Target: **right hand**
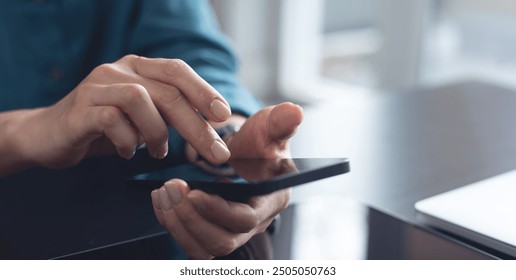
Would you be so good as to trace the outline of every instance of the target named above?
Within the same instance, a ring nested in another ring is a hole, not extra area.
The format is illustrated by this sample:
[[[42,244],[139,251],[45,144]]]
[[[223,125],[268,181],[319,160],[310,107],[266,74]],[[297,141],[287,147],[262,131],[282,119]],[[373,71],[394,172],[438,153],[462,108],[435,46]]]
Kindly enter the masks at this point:
[[[167,124],[172,126],[206,159],[216,164],[225,162],[230,156],[228,149],[212,128],[200,114],[204,115],[208,120],[220,122],[230,117],[231,113],[228,103],[218,92],[199,76],[183,61],[175,59],[152,59],[129,55],[111,64],[104,64],[97,67],[69,94],[53,106],[35,110],[24,118],[20,131],[23,136],[18,139],[24,157],[35,164],[52,168],[62,168],[74,165],[88,155],[116,152],[122,157],[131,158],[139,145],[145,143],[151,156],[164,159],[168,152],[168,139]]]

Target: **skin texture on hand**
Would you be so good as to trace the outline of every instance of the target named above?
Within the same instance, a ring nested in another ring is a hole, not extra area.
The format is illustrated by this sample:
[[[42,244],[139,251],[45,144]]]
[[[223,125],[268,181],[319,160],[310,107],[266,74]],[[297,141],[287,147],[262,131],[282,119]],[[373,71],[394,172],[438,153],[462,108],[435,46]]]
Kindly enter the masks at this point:
[[[149,153],[152,157],[163,158],[168,154],[168,136],[167,125],[171,125],[205,158],[213,163],[223,163],[231,156],[227,147],[201,114],[211,121],[220,122],[230,117],[231,113],[228,103],[218,92],[199,76],[184,61],[173,59],[152,59],[129,55],[113,63],[100,65],[95,69],[69,94],[53,106],[39,109],[24,120],[12,134],[18,136],[16,143],[23,154],[19,156],[32,164],[54,168],[62,168],[74,165],[86,156],[116,152],[122,157],[130,159],[139,145],[145,142]]]
[[[289,142],[290,138],[294,135],[303,118],[302,107],[287,102],[274,106],[270,106],[263,109],[252,116],[243,124],[239,131],[228,141],[227,145],[231,152],[231,158],[267,158],[269,159],[290,157]]]
[[[154,209],[157,219],[187,253],[193,259],[210,259],[217,256],[227,255],[247,242],[250,238],[259,233],[264,232],[273,219],[288,206],[291,190],[287,189],[261,196],[252,197],[247,203],[242,203],[224,200],[220,196],[208,194],[198,190],[191,190],[183,180],[174,179],[169,181],[159,189],[152,192],[152,198]],[[267,158],[272,159],[284,157],[289,155],[289,140],[295,132],[303,117],[302,109],[298,106],[290,103],[285,103],[265,108],[249,118],[242,127],[227,143],[234,158]]]

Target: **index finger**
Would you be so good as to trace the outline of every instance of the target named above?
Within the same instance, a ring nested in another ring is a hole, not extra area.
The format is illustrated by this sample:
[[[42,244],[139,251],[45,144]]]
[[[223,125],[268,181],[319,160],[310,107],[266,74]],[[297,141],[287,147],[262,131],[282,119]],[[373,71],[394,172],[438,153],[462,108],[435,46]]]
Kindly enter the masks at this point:
[[[135,56],[128,56],[127,60],[132,69],[139,75],[151,79],[167,84],[171,85],[179,89],[181,92],[195,108],[210,120],[222,122],[231,116],[231,112],[229,104],[215,88],[214,88],[194,71],[187,63],[179,59],[170,59],[158,58],[154,59]]]

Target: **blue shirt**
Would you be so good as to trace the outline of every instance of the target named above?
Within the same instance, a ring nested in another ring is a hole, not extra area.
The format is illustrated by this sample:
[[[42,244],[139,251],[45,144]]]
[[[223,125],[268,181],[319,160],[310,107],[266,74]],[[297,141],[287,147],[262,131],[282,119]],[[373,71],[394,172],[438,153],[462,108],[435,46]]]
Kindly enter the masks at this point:
[[[47,106],[56,102],[68,93],[98,65],[113,62],[127,54],[135,54],[148,57],[178,58],[184,60],[201,76],[219,91],[231,105],[233,112],[250,115],[259,109],[259,104],[236,80],[236,60],[223,36],[217,26],[208,3],[204,0],[153,0],[149,1],[121,0],[3,0],[0,12],[0,111]],[[172,152],[182,152],[183,143],[177,134],[171,129]]]

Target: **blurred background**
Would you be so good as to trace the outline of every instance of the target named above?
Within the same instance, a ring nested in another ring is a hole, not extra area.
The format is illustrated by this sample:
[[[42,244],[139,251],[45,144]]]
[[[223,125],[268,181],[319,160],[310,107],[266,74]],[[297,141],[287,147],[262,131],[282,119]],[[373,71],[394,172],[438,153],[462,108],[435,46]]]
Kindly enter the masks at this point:
[[[516,2],[512,0],[283,0],[211,0],[222,29],[230,39],[239,58],[241,80],[258,96],[267,103],[289,100],[303,104],[306,112],[321,102],[348,100],[347,104],[360,104],[361,96],[372,93],[394,92],[412,88],[440,86],[464,80],[481,80],[511,88],[516,88]],[[289,257],[296,259],[364,259],[367,239],[364,218],[367,214],[361,206],[347,197],[345,191],[296,204],[291,244],[285,248]],[[337,152],[320,148],[305,147],[297,140],[293,144],[303,148],[294,151],[294,156],[354,156],[353,143],[341,143],[348,148]],[[304,126],[313,130],[316,125],[307,120]],[[345,108],[353,111],[353,105]]]
[[[419,86],[442,84],[474,77],[514,86],[516,81],[513,77],[516,72],[516,56],[512,54],[516,48],[516,2],[509,0],[283,0],[239,0],[212,0],[222,28],[232,41],[240,59],[242,80],[258,95],[267,100],[274,99],[279,95],[308,100],[318,99],[325,94],[324,90],[346,94],[353,89],[394,90]]]

